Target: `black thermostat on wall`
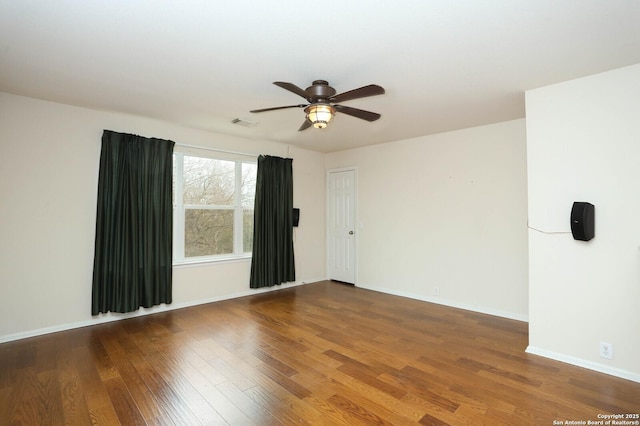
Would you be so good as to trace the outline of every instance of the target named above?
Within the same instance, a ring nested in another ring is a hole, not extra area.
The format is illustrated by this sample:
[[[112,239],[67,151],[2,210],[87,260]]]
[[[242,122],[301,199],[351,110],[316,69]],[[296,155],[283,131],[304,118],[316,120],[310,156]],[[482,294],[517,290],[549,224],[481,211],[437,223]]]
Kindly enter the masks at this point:
[[[298,228],[299,222],[300,211],[299,208],[293,208],[293,226]]]
[[[574,240],[588,241],[595,237],[595,209],[593,204],[586,202],[574,202],[571,213],[571,229]]]

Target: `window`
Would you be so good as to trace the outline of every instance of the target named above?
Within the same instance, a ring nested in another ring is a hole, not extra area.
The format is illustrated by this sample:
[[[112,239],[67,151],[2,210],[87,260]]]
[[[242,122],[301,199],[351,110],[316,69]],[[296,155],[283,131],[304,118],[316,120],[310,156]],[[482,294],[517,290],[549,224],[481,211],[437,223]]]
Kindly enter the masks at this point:
[[[210,260],[245,257],[252,251],[253,223],[253,213],[257,167],[254,159],[242,158],[221,153],[219,159],[200,153],[182,152],[176,151],[174,155],[174,263],[185,263]]]

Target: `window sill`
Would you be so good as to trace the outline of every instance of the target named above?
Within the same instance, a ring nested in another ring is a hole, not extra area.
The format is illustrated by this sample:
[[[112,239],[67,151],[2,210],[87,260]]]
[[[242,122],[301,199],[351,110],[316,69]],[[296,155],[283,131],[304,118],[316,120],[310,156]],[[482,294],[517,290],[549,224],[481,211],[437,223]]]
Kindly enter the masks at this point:
[[[252,255],[249,253],[244,255],[236,256],[237,255],[231,256],[204,257],[180,260],[178,261],[174,261],[172,265],[174,269],[175,268],[182,268],[204,266],[215,264],[226,263],[242,262],[251,261]]]

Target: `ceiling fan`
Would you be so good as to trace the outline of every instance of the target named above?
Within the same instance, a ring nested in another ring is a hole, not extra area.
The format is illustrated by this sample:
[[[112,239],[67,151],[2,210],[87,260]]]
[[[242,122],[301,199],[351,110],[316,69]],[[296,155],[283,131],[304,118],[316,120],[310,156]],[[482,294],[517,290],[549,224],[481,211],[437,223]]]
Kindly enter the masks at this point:
[[[303,89],[291,83],[285,82],[274,82],[274,84],[284,89],[294,93],[306,99],[310,103],[251,110],[250,112],[255,113],[290,108],[304,108],[306,115],[305,120],[298,130],[302,131],[312,126],[319,129],[326,128],[337,111],[358,118],[372,122],[380,118],[380,114],[338,104],[337,103],[360,98],[384,94],[385,90],[380,86],[372,84],[336,95],[336,91],[326,80],[315,80],[310,87]]]

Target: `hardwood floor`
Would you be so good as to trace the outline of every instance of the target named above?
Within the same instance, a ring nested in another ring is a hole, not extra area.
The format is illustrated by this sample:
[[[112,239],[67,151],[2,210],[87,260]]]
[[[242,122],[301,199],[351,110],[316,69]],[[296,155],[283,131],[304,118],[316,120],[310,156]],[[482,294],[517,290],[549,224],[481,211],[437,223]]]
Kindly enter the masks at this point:
[[[378,293],[328,281],[258,295],[0,344],[0,425],[53,425],[171,425],[226,424],[233,425],[348,424],[501,425],[552,425],[554,421],[597,421],[599,414],[640,413],[640,384],[526,354],[528,324]]]

